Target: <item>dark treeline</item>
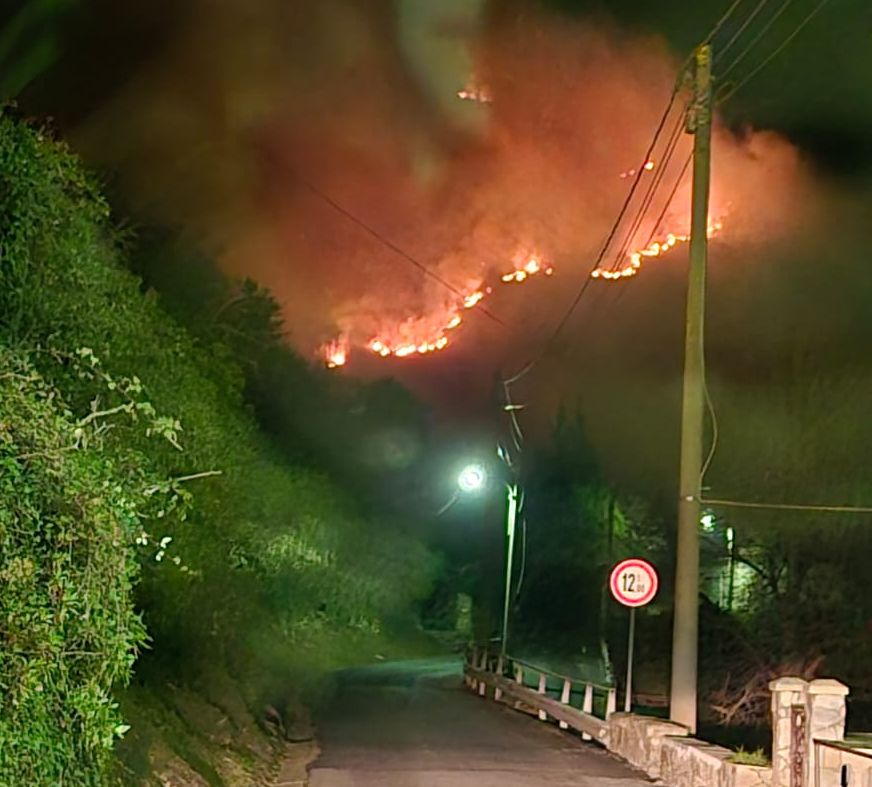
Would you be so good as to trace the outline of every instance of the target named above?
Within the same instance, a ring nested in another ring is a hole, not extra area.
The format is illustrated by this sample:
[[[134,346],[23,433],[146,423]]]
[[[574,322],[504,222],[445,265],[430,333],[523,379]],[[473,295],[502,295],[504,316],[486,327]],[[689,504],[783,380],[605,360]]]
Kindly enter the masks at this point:
[[[714,243],[707,334],[708,384],[718,431],[707,413],[706,452],[713,448],[704,481],[704,496],[743,504],[705,506],[700,531],[702,547],[700,667],[702,710],[709,721],[741,725],[767,723],[769,680],[780,675],[833,676],[851,685],[854,717],[860,725],[872,691],[870,622],[872,618],[872,580],[863,567],[872,547],[869,519],[869,429],[868,280],[862,271],[864,214],[857,199],[846,200],[827,218],[828,234],[815,227],[780,247],[767,249],[766,264],[749,276],[747,256],[725,243]],[[646,557],[660,567],[663,584],[658,600],[639,617],[640,661],[637,685],[642,694],[667,696],[671,639],[671,579],[673,566],[683,285],[678,274],[640,280],[613,314],[613,328],[575,355],[564,397],[567,414],[525,447],[528,547],[524,582],[516,604],[516,632],[525,648],[559,651],[567,660],[608,647],[617,680],[621,679],[626,643],[626,613],[609,599],[599,604],[609,565],[630,554]],[[534,382],[515,389],[515,401],[531,401],[525,424],[535,424]],[[856,512],[827,510],[827,506],[859,507]],[[780,504],[810,506],[804,510],[778,509]]]

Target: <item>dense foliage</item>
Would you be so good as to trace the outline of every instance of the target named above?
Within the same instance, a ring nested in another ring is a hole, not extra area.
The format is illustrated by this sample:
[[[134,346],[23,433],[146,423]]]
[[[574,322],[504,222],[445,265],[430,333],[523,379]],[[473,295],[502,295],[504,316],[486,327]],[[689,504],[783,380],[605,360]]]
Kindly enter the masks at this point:
[[[128,548],[132,533],[138,531],[147,503],[137,482],[145,481],[134,468],[119,469],[99,447],[99,420],[87,422],[72,415],[58,390],[47,383],[18,352],[0,349],[3,371],[0,375],[0,470],[2,565],[0,673],[3,687],[0,727],[0,781],[5,784],[97,783],[116,733],[123,731],[111,693],[112,685],[127,678],[133,657],[144,636],[142,627],[132,608],[131,585],[137,574],[133,551]]]
[[[297,433],[291,424],[282,429],[279,442],[263,433],[246,403],[245,351],[217,332],[190,333],[163,309],[161,299],[123,266],[126,239],[111,228],[108,206],[72,154],[37,130],[6,117],[0,119],[0,329],[2,349],[2,571],[4,590],[0,604],[0,784],[101,784],[113,743],[126,729],[113,702],[113,691],[126,681],[145,636],[137,606],[151,641],[145,680],[186,682],[210,667],[230,670],[246,685],[251,704],[276,703],[295,666],[295,654],[330,631],[378,632],[426,593],[433,564],[428,552],[389,515],[375,519],[328,476],[334,469],[293,445]],[[282,347],[274,304],[261,292],[266,309],[257,319],[246,313],[261,351],[283,354],[299,378],[316,377]]]

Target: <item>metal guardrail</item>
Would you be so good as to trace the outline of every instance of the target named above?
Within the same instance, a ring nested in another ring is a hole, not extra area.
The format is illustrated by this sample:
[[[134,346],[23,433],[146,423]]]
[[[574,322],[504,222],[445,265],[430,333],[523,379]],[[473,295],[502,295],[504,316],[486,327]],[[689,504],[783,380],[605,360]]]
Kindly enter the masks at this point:
[[[466,685],[481,696],[486,696],[490,687],[494,701],[508,702],[517,709],[535,713],[541,721],[556,721],[562,729],[573,729],[581,733],[583,738],[607,744],[608,728],[606,721],[616,709],[617,696],[615,688],[567,676],[509,655],[504,657],[482,648],[472,648],[467,653],[464,670]],[[573,694],[581,695],[581,707],[572,706]],[[602,709],[602,716],[597,716],[593,710],[598,703]],[[560,688],[549,687],[549,677],[552,684],[556,683]],[[527,682],[530,677],[535,689],[529,687]],[[598,694],[600,702],[596,702]]]

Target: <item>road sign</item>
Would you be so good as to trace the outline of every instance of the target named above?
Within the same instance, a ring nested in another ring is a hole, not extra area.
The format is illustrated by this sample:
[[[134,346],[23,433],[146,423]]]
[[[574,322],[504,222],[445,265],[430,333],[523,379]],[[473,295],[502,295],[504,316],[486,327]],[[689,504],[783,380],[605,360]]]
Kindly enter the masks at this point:
[[[656,595],[658,587],[658,574],[652,565],[646,561],[636,558],[621,561],[613,570],[610,579],[610,587],[613,597],[624,606],[636,608],[647,605]]]
[[[629,713],[631,709],[635,629],[635,608],[647,605],[656,595],[658,587],[658,575],[653,566],[645,560],[632,558],[620,562],[612,571],[609,584],[613,596],[619,603],[630,608],[628,642],[627,673],[625,692],[624,710]]]

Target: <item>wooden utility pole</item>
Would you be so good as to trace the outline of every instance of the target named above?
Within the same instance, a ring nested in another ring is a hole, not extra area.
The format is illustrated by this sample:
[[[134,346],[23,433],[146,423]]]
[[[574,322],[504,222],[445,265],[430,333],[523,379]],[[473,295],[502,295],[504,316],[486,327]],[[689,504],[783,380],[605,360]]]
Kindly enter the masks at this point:
[[[686,328],[682,412],[680,469],[671,682],[670,718],[695,732],[697,719],[699,553],[700,501],[704,414],[704,311],[710,169],[711,107],[711,45],[699,46],[695,54],[694,99],[688,118],[688,131],[694,135],[692,210],[689,272],[686,311]]]

